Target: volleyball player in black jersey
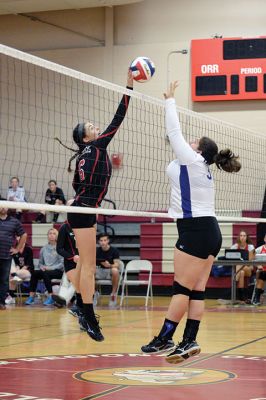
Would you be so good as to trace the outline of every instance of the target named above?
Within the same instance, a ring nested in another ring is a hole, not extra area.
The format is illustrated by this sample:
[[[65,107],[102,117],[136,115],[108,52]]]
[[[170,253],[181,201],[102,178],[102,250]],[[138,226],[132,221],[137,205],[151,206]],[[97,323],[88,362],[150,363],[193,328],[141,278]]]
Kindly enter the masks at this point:
[[[76,167],[73,182],[73,187],[76,193],[72,206],[91,207],[99,207],[108,190],[108,186],[112,171],[111,163],[108,156],[107,149],[108,145],[120,126],[126,114],[130,98],[130,96],[124,94],[112,121],[102,134],[99,133],[99,128],[94,126],[92,122],[79,123],[73,131],[73,138],[79,149],[76,154],[70,161],[77,156]],[[96,214],[86,214],[68,213],[68,220],[73,230],[75,235],[80,258],[80,262],[77,268],[77,279],[83,302],[82,316],[80,318],[80,322],[86,330],[89,336],[96,341],[100,341],[104,340],[98,321],[95,316],[93,308],[93,298],[95,287],[96,253]],[[127,89],[133,89],[133,80],[131,71],[128,71],[127,84]]]

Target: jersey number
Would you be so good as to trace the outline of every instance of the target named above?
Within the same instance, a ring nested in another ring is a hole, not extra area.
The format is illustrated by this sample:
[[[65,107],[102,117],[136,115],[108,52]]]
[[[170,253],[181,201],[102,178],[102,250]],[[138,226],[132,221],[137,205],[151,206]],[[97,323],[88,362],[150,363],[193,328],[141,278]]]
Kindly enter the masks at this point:
[[[82,168],[85,164],[85,159],[81,159],[79,162],[78,166],[78,170],[81,183],[85,178],[85,174],[83,169]]]

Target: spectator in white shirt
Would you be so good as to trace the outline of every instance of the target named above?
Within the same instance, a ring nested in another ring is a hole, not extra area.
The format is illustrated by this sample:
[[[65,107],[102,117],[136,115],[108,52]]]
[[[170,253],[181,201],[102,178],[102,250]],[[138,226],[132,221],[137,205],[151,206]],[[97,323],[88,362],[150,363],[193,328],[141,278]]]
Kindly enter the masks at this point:
[[[19,178],[17,177],[12,177],[10,180],[10,184],[9,188],[7,192],[7,200],[9,201],[22,202],[26,202],[25,195],[25,191],[24,187],[19,185]],[[22,210],[18,209],[17,209],[16,211],[16,215],[17,219],[21,220]]]

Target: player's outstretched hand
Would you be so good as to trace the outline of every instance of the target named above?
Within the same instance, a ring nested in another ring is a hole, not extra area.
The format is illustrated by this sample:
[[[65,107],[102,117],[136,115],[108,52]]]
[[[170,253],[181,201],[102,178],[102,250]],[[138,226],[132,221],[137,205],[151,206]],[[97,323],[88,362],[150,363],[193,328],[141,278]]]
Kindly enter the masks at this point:
[[[174,81],[170,83],[170,87],[169,88],[164,94],[164,98],[166,99],[173,98],[175,93],[176,88],[179,86],[179,82],[178,81]]]
[[[129,67],[128,71],[127,80],[127,86],[131,88],[133,88],[133,77],[132,72]]]

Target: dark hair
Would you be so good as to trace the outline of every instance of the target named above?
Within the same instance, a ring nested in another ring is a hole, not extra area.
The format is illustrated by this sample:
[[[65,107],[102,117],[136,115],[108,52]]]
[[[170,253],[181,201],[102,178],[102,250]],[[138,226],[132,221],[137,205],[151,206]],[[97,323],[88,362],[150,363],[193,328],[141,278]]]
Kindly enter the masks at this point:
[[[62,141],[58,138],[56,136],[55,140],[59,142],[63,147],[76,153],[69,159],[68,168],[68,172],[72,172],[71,165],[72,161],[80,154],[80,149],[76,150],[69,147],[62,143]]]
[[[74,128],[73,133],[73,139],[75,143],[79,146],[82,144],[83,144],[83,140],[85,135],[85,123],[80,123]]]
[[[244,230],[240,230],[240,231],[237,238],[237,243],[239,246],[241,242],[240,241],[240,233],[243,232],[246,234],[246,243],[249,244],[253,244],[249,234]]]
[[[75,143],[79,146],[79,149],[77,150],[71,148],[63,144],[61,140],[60,139],[56,137],[55,140],[57,140],[61,145],[67,149],[72,151],[76,153],[69,159],[68,170],[68,172],[72,172],[71,165],[72,161],[81,153],[82,149],[82,144],[84,147],[83,137],[84,139],[85,133],[85,123],[79,123],[73,130],[73,139]]]
[[[15,176],[14,176],[10,178],[10,182],[14,179],[16,179],[19,184],[19,178]]]
[[[50,183],[55,183],[53,184],[57,185],[57,182],[54,180],[52,179],[48,182],[48,186]]]
[[[101,238],[106,237],[109,239],[110,239],[109,235],[106,233],[100,233],[97,238],[98,242]]]
[[[239,157],[234,155],[234,153],[229,149],[225,149],[218,152],[218,147],[216,143],[211,139],[207,137],[202,137],[199,142],[199,146],[198,148],[202,153],[202,155],[206,161],[208,165],[215,163],[218,168],[230,173],[234,172],[238,172],[241,168],[241,163],[237,160]]]

